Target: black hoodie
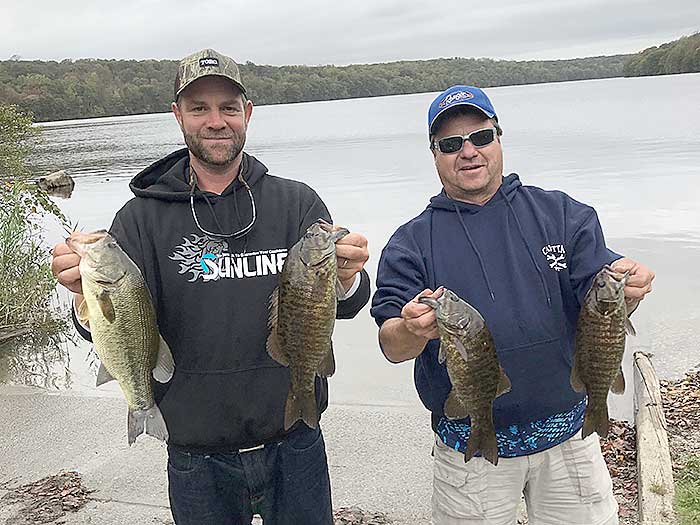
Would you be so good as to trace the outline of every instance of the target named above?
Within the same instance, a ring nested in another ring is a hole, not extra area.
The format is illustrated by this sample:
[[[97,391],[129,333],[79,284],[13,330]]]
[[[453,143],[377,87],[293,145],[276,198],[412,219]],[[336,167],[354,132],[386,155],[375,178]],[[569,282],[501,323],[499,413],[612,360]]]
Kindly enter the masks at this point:
[[[160,332],[172,350],[176,367],[173,379],[166,385],[155,383],[157,402],[165,418],[170,435],[169,444],[189,449],[210,452],[235,450],[277,440],[283,435],[284,408],[289,382],[289,370],[271,359],[265,350],[269,298],[276,285],[287,251],[317,219],[331,220],[327,209],[317,194],[305,184],[268,174],[265,166],[252,156],[244,154],[239,177],[220,195],[197,191],[193,200],[200,227],[211,232],[229,232],[241,230],[250,222],[253,212],[249,194],[240,181],[241,175],[250,187],[255,201],[256,221],[249,233],[240,239],[223,239],[205,235],[195,223],[190,205],[189,166],[188,149],[181,149],[158,161],[137,175],[129,185],[135,196],[116,215],[110,231],[122,247],[141,269],[154,301]],[[363,270],[360,288],[349,298],[338,303],[337,318],[353,318],[369,299],[369,279]],[[324,411],[328,402],[327,381],[316,378],[316,394],[319,411]]]

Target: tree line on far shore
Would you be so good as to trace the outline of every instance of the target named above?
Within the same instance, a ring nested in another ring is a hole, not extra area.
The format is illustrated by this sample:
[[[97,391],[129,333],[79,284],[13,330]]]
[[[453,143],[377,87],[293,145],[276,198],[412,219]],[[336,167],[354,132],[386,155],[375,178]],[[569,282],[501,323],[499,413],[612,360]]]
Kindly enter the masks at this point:
[[[697,49],[700,33],[638,54],[548,61],[513,61],[465,58],[453,58],[342,66],[266,66],[247,62],[241,65],[241,73],[252,100],[259,105],[391,95],[438,91],[454,84],[469,84],[484,87],[603,78],[691,71],[700,71],[700,53]],[[33,114],[36,121],[42,121],[162,112],[168,111],[173,98],[173,82],[178,61],[166,60],[125,60],[67,59],[60,62],[9,60],[0,62],[0,103],[10,104]]]
[[[531,61],[523,62],[457,58],[343,66],[266,66],[247,62],[240,65],[241,74],[249,95],[256,105],[276,104],[440,91],[453,84],[464,83],[483,87],[621,76],[626,55],[557,61]],[[164,60],[87,60],[61,61],[0,61],[0,103],[11,104],[32,113],[37,121],[162,112],[168,111],[173,98],[173,84],[178,61]]]
[[[625,65],[623,70],[625,76],[639,76],[677,74],[700,72],[700,32],[689,36],[683,37],[678,40],[649,48],[631,57]]]

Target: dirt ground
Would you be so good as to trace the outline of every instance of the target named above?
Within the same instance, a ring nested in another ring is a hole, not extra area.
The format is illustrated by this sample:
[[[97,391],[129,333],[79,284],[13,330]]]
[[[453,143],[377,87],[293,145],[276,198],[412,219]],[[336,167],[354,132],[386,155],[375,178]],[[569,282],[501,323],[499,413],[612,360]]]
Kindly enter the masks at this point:
[[[687,373],[681,380],[671,381],[661,381],[661,391],[664,407],[674,472],[678,472],[685,466],[690,455],[700,454],[700,369]]]
[[[38,481],[15,487],[10,483],[5,483],[1,488],[9,491],[1,498],[3,503],[13,506],[13,514],[6,520],[5,525],[23,525],[60,524],[67,513],[77,512],[88,503],[92,491],[83,486],[81,476],[77,471],[62,471],[55,475],[45,477]],[[384,514],[377,512],[368,512],[356,507],[342,507],[334,511],[335,525],[390,525],[394,522]]]
[[[689,456],[700,454],[700,370],[687,373],[682,379],[661,381],[661,391],[674,473],[680,472],[686,464]],[[620,507],[620,520],[623,525],[633,525],[637,523],[637,510],[638,500],[635,432],[633,426],[621,421],[611,421],[611,429],[608,437],[600,441],[613,482],[613,488]]]

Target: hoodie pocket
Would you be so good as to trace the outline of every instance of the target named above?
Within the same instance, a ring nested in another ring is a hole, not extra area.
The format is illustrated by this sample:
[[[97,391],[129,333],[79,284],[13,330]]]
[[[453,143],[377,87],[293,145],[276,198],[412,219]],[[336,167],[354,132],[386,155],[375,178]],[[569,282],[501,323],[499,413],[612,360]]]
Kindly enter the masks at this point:
[[[559,338],[552,338],[498,350],[498,356],[500,363],[511,382],[511,391],[497,398],[494,403],[494,415],[496,428],[504,428],[512,424],[527,423],[569,410],[582,399],[583,395],[573,391],[570,384],[571,366],[567,358],[563,340]]]

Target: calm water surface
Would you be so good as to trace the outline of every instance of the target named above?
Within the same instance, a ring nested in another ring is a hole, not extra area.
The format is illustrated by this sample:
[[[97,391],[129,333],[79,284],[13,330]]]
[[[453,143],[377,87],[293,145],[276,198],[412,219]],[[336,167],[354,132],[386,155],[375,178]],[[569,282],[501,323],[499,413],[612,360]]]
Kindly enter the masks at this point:
[[[628,346],[653,352],[658,371],[665,376],[676,376],[700,362],[700,277],[700,190],[696,180],[700,170],[700,74],[678,76],[601,80],[487,89],[504,127],[505,171],[519,173],[524,183],[564,191],[597,209],[610,248],[651,265],[657,272],[654,293],[646,299],[634,317],[638,335]],[[413,95],[260,107],[254,109],[246,150],[266,164],[272,173],[309,183],[323,198],[337,222],[369,237],[371,256],[367,269],[373,278],[381,249],[397,227],[420,212],[440,187],[427,146],[426,111],[435,94]],[[57,201],[67,215],[84,229],[108,228],[115,213],[131,196],[127,183],[137,171],[183,144],[180,130],[170,113],[46,123],[44,141],[37,163],[46,172],[65,168],[77,181],[72,198]],[[412,383],[412,364],[390,365],[381,357],[376,341],[376,327],[365,310],[354,320],[337,323],[335,341],[338,371],[331,381],[331,402],[359,404],[419,404]],[[116,387],[95,389],[85,358],[85,345],[71,351],[72,393],[118,395]],[[62,237],[60,227],[50,225],[46,234],[52,244]],[[616,399],[615,411],[628,413],[629,398]]]

